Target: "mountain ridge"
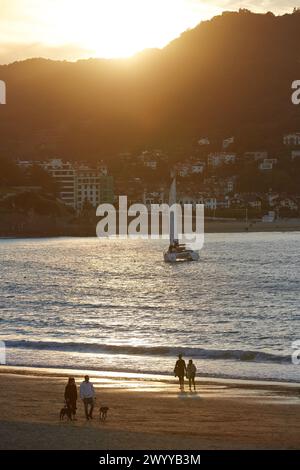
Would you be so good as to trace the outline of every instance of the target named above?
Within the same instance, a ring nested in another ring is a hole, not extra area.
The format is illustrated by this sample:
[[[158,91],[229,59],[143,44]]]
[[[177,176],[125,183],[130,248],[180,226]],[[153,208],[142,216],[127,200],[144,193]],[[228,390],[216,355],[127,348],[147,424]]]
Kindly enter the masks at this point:
[[[128,59],[83,59],[73,62],[36,58],[0,66],[0,78],[7,83],[7,104],[0,107],[0,152],[16,157],[45,158],[55,155],[64,157],[93,159],[137,148],[161,146],[172,151],[176,146],[185,144],[203,135],[219,138],[233,134],[246,148],[279,145],[284,132],[299,130],[300,108],[291,103],[291,83],[300,77],[300,52],[297,47],[300,42],[300,15],[298,11],[280,16],[253,13],[243,10],[239,12],[225,12],[183,33],[162,49],[145,50]]]

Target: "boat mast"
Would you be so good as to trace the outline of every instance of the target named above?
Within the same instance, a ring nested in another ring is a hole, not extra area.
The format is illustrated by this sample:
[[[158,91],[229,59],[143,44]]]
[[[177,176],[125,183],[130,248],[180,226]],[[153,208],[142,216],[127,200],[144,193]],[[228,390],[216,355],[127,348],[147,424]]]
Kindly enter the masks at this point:
[[[177,222],[175,212],[176,211],[172,210],[170,212],[170,244],[173,244],[175,239],[177,239]],[[177,200],[176,193],[176,174],[173,169],[171,173],[172,183],[170,188],[169,197],[169,208],[176,204]]]

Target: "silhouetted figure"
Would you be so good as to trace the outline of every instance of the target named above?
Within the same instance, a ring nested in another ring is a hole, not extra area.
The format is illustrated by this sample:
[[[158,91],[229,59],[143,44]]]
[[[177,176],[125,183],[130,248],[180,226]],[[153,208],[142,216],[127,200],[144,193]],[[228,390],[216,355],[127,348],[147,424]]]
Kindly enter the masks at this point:
[[[178,377],[179,381],[180,388],[183,392],[184,388],[184,379],[186,372],[186,364],[184,360],[182,359],[182,355],[180,354],[175,366],[174,371],[175,378],[176,377]]]
[[[189,382],[189,388],[191,392],[192,384],[195,392],[196,389],[195,384],[196,369],[197,370],[195,365],[192,360],[193,359],[190,359],[186,370],[186,375]]]
[[[93,419],[93,414],[95,395],[93,384],[89,382],[89,376],[85,376],[85,380],[81,383],[80,388],[80,397],[83,401],[84,405],[86,418],[87,420],[92,419]]]
[[[68,383],[65,388],[65,395],[64,393],[65,400],[67,407],[70,411],[73,420],[75,420],[75,418],[77,406],[76,407],[77,401],[77,389],[74,378],[70,377],[68,381]]]

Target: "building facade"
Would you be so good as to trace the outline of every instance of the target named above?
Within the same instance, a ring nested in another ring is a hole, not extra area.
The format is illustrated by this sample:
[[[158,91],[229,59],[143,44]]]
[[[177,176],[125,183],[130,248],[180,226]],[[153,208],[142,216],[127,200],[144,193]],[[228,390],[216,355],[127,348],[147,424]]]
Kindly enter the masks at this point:
[[[55,179],[58,184],[59,190],[59,195],[61,200],[67,205],[72,207],[76,210],[76,178],[75,169],[71,162],[64,162],[60,159],[53,159],[48,161],[38,163],[41,167]]]
[[[113,180],[111,176],[108,176],[106,167],[102,162],[94,167],[84,164],[75,164],[75,209],[81,210],[87,203],[95,207],[102,203],[114,203],[113,184]]]
[[[293,133],[284,135],[283,140],[284,145],[288,145],[290,146],[294,145],[295,146],[299,146],[300,144],[300,132],[295,132],[297,133]]]
[[[101,161],[93,167],[85,163],[71,162],[65,162],[58,158],[42,162],[22,161],[17,162],[20,168],[27,168],[36,164],[40,166],[58,182],[59,192],[59,197],[64,204],[78,211],[79,211],[87,204],[91,205],[96,208],[101,203],[114,203],[113,178],[108,174],[106,165]]]
[[[267,171],[272,170],[274,165],[277,164],[277,159],[264,159],[264,161],[263,162],[259,164],[259,170],[263,171]]]
[[[236,159],[236,154],[232,153],[221,152],[219,153],[212,153],[208,155],[208,166],[215,167],[221,166],[225,164],[235,163]]]

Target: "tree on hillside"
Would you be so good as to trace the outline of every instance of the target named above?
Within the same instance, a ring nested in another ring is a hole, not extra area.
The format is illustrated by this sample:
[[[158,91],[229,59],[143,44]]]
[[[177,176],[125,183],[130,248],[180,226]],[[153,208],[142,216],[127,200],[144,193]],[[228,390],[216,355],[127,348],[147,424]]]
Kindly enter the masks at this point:
[[[5,187],[16,186],[20,184],[24,181],[22,173],[16,164],[13,160],[6,157],[4,157],[0,155],[0,186]]]
[[[41,166],[36,164],[29,168],[26,175],[27,177],[27,181],[28,185],[33,186],[41,186],[44,191],[58,196],[59,190],[59,185],[55,179],[44,170]]]

